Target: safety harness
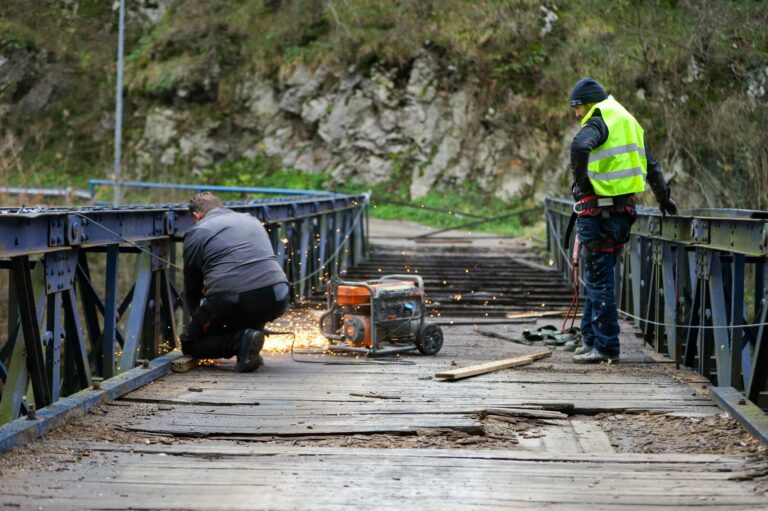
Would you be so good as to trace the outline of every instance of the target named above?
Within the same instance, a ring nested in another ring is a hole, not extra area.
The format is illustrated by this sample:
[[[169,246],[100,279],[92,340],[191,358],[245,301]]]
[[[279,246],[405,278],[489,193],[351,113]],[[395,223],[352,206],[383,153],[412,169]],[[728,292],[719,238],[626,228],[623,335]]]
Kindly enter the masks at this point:
[[[601,197],[594,195],[587,196],[574,203],[573,212],[570,218],[565,234],[563,242],[563,247],[567,250],[570,244],[570,238],[576,221],[579,216],[594,216],[601,215],[606,218],[613,212],[625,212],[633,216],[636,216],[636,198],[634,194],[614,197]],[[619,255],[624,244],[611,239],[603,239],[589,241],[584,243],[584,247],[588,250],[593,252],[612,253]]]

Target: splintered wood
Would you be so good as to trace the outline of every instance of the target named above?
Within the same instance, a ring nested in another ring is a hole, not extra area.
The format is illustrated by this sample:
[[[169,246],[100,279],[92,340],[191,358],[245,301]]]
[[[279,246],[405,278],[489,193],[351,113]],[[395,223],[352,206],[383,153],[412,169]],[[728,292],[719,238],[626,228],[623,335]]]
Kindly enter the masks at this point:
[[[188,371],[200,365],[201,360],[187,356],[185,356],[175,360],[171,364],[171,371],[178,373],[183,373]]]
[[[548,350],[523,356],[486,363],[447,371],[443,371],[435,373],[435,378],[446,380],[457,380],[500,370],[510,368],[526,365],[538,360],[552,355],[552,351]]]

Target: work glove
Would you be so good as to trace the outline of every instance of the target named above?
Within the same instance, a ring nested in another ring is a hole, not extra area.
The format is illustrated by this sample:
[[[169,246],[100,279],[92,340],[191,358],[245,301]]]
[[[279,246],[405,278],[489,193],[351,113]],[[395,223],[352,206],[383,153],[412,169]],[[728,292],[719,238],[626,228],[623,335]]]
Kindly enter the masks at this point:
[[[677,204],[668,196],[665,200],[661,201],[659,205],[659,209],[663,217],[664,216],[668,215],[676,216],[678,212]]]

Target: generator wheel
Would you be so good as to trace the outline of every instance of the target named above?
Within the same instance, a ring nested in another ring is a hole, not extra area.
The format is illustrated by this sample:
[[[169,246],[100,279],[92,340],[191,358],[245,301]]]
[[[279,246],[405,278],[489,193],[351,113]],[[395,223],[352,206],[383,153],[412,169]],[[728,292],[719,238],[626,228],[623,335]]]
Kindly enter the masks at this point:
[[[443,343],[443,334],[442,330],[439,326],[427,324],[421,328],[415,343],[418,350],[425,355],[434,355],[438,353],[442,347]]]

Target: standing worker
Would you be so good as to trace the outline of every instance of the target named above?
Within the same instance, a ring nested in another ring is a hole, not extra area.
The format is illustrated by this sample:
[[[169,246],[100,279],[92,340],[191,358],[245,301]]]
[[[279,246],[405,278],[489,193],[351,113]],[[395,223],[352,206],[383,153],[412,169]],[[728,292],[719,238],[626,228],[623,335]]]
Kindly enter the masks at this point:
[[[670,196],[670,190],[656,161],[645,144],[644,131],[636,119],[595,80],[587,77],[575,84],[569,101],[576,117],[581,120],[581,128],[571,143],[571,166],[574,183],[572,189],[575,200],[574,211],[577,216],[577,235],[583,251],[585,266],[586,297],[581,325],[584,345],[577,350],[574,362],[580,363],[617,362],[620,354],[618,314],[615,294],[614,267],[624,245],[629,239],[630,229],[636,217],[635,195],[644,191],[648,181],[663,214],[677,215],[677,206]]]
[[[183,354],[198,358],[228,358],[237,355],[236,372],[251,372],[263,363],[259,353],[264,343],[264,324],[285,314],[289,301],[289,285],[285,274],[278,263],[266,231],[259,220],[248,214],[235,212],[224,207],[220,199],[208,191],[196,195],[189,201],[189,210],[194,217],[195,225],[185,233],[183,245],[185,302],[192,315],[181,337]]]

